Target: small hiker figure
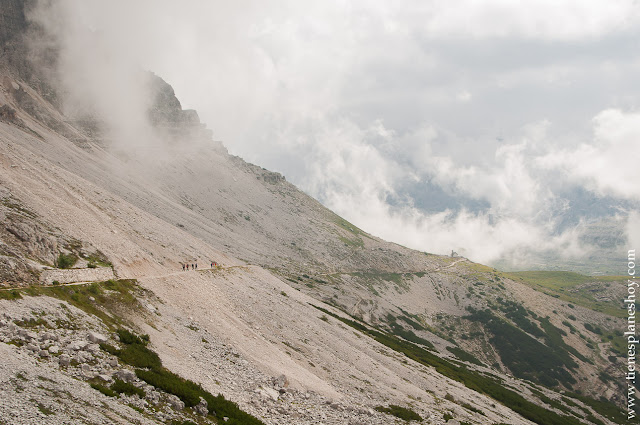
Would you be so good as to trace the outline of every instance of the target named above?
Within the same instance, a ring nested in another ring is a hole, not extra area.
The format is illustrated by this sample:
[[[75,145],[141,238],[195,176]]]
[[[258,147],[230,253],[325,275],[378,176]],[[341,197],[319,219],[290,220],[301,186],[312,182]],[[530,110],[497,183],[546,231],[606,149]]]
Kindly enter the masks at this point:
[[[192,262],[191,267],[191,269],[194,270],[194,265]]]
[[[185,265],[186,264],[182,263],[182,268],[184,272],[185,270]]]
[[[197,269],[197,261],[195,264],[195,269]]]
[[[211,268],[215,267],[214,266],[214,264],[212,261],[211,263]]]

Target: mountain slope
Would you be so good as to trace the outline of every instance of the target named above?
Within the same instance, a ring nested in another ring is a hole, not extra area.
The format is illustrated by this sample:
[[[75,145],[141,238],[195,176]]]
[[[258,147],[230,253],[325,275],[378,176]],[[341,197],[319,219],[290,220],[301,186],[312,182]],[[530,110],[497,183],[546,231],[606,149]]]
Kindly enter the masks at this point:
[[[5,65],[0,76],[0,186],[2,223],[0,252],[1,280],[10,287],[37,283],[45,270],[59,264],[60,255],[77,257],[81,268],[96,260],[112,266],[118,278],[133,278],[153,296],[140,302],[159,314],[129,313],[128,325],[148,334],[164,365],[213,392],[221,392],[267,423],[340,423],[346,408],[363,410],[357,419],[369,423],[389,423],[391,417],[368,409],[393,404],[410,407],[437,423],[448,413],[469,423],[579,423],[605,421],[606,406],[558,390],[579,391],[622,403],[619,382],[609,379],[620,363],[597,331],[611,334],[624,326],[620,319],[531,289],[516,277],[462,259],[430,255],[385,242],[356,228],[286,182],[283,177],[229,155],[200,123],[194,111],[183,111],[170,86],[154,76],[149,77],[155,96],[149,116],[155,132],[142,143],[122,145],[112,138],[99,117],[71,118],[46,99],[40,86],[21,78],[15,66]],[[295,392],[290,396],[275,396],[275,405],[260,396],[268,379],[284,374]],[[231,347],[237,361],[224,360],[225,368],[219,368],[224,347]],[[27,297],[26,315],[37,316],[37,302]],[[199,271],[181,271],[184,263],[199,264]],[[516,346],[535,348],[519,352],[513,357]],[[27,350],[21,347],[14,350],[19,358]],[[221,265],[207,271],[212,261]]]

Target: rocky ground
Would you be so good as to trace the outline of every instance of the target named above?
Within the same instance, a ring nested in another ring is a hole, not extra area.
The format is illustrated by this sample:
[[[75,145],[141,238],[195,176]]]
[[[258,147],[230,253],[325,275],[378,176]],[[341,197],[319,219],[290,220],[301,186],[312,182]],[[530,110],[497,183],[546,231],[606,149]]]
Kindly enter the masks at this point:
[[[64,301],[44,295],[0,302],[3,313],[0,323],[0,349],[6,362],[2,362],[0,378],[5,396],[0,404],[0,415],[6,423],[18,424],[33,423],[168,423],[174,420],[207,420],[198,413],[198,407],[186,408],[180,400],[137,379],[132,368],[102,349],[100,343],[118,346],[118,337],[103,321]],[[295,366],[278,365],[284,373],[275,376],[265,372],[264,363],[257,366],[253,358],[257,353],[248,356],[227,344],[218,331],[210,332],[205,319],[192,309],[193,316],[186,317],[154,294],[148,292],[139,302],[145,313],[127,315],[151,334],[152,348],[157,351],[168,368],[184,377],[196,380],[212,393],[221,393],[267,424],[384,424],[405,422],[374,410],[375,406],[386,405],[393,399],[380,392],[385,387],[372,382],[358,386],[351,383],[356,377],[358,365],[340,365],[330,370],[321,358],[315,359],[328,376],[310,387]],[[499,415],[489,411],[486,417],[475,415],[443,396],[467,398],[466,390],[455,383],[434,381],[431,388],[412,398],[409,403],[425,419],[424,423],[441,424],[445,412],[466,418],[472,423],[488,423],[489,418],[506,418],[510,411],[498,407]],[[370,341],[355,343],[356,336],[344,338],[344,351],[364,353],[364,347],[381,353],[360,360],[377,369],[382,367],[381,360],[394,356]],[[412,371],[399,362],[386,372],[398,385],[428,385],[419,381],[434,375],[426,370]],[[146,391],[144,397],[123,395],[108,398],[88,383],[110,386],[116,378]],[[474,405],[486,404],[492,411],[491,403],[475,395]],[[353,332],[346,329],[333,329],[345,335]],[[413,373],[414,383],[404,376]],[[202,279],[203,273],[189,273]],[[281,312],[295,318],[295,312]],[[256,344],[251,350],[259,350],[262,345]],[[352,373],[353,378],[339,377]],[[399,393],[407,390],[395,387]]]

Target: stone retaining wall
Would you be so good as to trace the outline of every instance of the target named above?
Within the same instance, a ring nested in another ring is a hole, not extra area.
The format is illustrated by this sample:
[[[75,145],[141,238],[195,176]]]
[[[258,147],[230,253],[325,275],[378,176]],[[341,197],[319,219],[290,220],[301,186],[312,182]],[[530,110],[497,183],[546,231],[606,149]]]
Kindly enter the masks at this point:
[[[43,270],[40,276],[40,282],[45,285],[50,285],[55,281],[62,283],[69,283],[91,281],[103,281],[116,278],[115,277],[112,267],[99,267],[95,268],[69,269],[49,269]]]

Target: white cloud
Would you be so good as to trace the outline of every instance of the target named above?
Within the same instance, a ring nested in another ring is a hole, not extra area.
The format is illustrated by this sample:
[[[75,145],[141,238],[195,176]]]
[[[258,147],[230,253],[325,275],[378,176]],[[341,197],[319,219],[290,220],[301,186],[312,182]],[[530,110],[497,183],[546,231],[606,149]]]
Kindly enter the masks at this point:
[[[638,158],[639,115],[628,111],[638,104],[637,63],[627,64],[635,54],[635,36],[640,26],[637,2],[630,0],[603,2],[546,0],[526,3],[503,0],[412,1],[395,4],[383,1],[271,2],[137,1],[62,0],[55,12],[72,17],[69,27],[57,24],[54,31],[71,39],[64,63],[78,66],[65,75],[69,90],[100,100],[96,107],[113,114],[114,122],[125,123],[123,134],[137,134],[139,123],[127,119],[145,108],[145,98],[128,67],[132,62],[157,73],[173,85],[184,106],[197,108],[201,117],[230,150],[253,162],[278,171],[365,230],[415,248],[444,253],[462,247],[474,259],[489,261],[502,255],[555,247],[575,248],[581,228],[574,226],[558,234],[555,215],[569,204],[559,193],[570,187],[582,187],[598,195],[630,200],[639,200],[638,169],[628,166],[631,158]],[[420,184],[429,181],[454,199],[482,201],[487,206],[475,212],[455,205],[437,214],[427,214],[416,205]],[[93,56],[82,56],[84,26],[95,29],[92,36],[102,45]],[[409,181],[414,185],[413,194],[402,190]],[[133,103],[121,102],[122,95],[133,96]],[[626,109],[615,104],[622,98]]]
[[[466,0],[453,2],[441,0],[426,2],[425,11],[428,18],[425,23],[426,32],[432,36],[458,37],[462,36],[483,37],[501,37],[520,36],[528,38],[538,38],[556,40],[573,40],[585,37],[596,37],[606,33],[625,30],[638,23],[639,14],[637,2],[630,0],[608,1],[561,0],[540,0],[533,2],[517,2],[506,0]]]
[[[576,149],[555,151],[539,159],[540,164],[548,168],[562,169],[569,179],[577,184],[584,185],[594,192],[602,196],[611,196],[624,199],[640,201],[640,169],[635,162],[640,156],[640,113],[626,112],[616,109],[609,109],[601,112],[593,119],[593,140],[588,143],[584,143]]]

